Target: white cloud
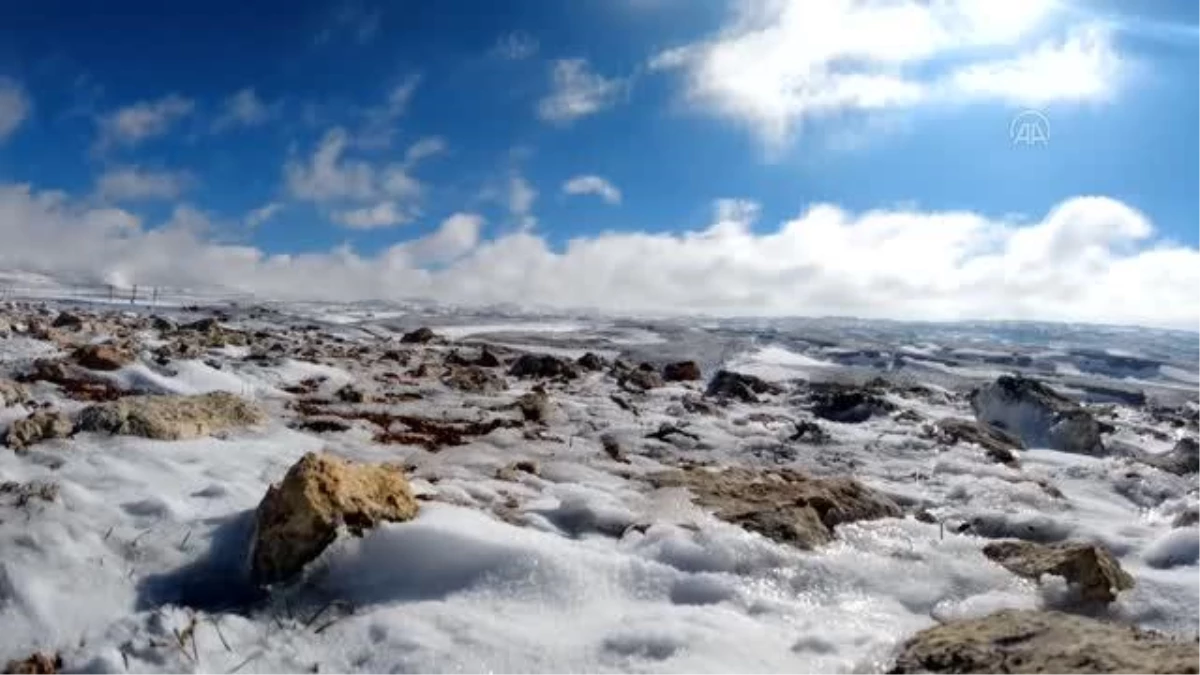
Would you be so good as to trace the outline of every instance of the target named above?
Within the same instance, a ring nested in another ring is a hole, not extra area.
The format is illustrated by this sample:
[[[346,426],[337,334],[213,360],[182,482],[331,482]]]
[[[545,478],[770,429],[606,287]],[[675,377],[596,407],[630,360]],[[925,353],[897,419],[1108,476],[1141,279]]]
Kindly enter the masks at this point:
[[[283,203],[275,202],[271,202],[252,210],[247,214],[244,220],[249,227],[257,227],[274,218],[284,207]]]
[[[95,189],[96,196],[104,202],[122,202],[176,199],[195,182],[188,172],[147,169],[132,165],[111,167],[97,178]]]
[[[98,149],[103,150],[115,145],[134,146],[153,138],[160,137],[168,133],[174,124],[190,114],[194,108],[193,102],[176,94],[172,94],[154,101],[143,101],[117,110],[99,119],[99,136],[96,144]]]
[[[427,237],[395,247],[391,252],[392,258],[401,254],[406,254],[414,266],[438,265],[453,261],[468,253],[478,245],[484,220],[482,216],[469,213],[456,213],[444,220],[436,231]]]
[[[591,71],[588,62],[582,58],[557,60],[551,68],[552,91],[537,104],[538,117],[544,121],[559,124],[566,124],[583,117],[595,114],[616,104],[625,94],[628,88],[628,82],[620,78],[607,78]]]
[[[608,204],[619,204],[622,198],[620,190],[604,178],[594,175],[581,175],[572,178],[565,182],[562,189],[565,194],[572,195],[596,195]]]
[[[378,33],[381,24],[382,14],[381,10],[371,10],[359,3],[351,2],[345,2],[335,8],[329,20],[329,25],[317,34],[314,42],[319,45],[329,43],[335,36],[344,35],[359,45],[364,45],[370,43]]]
[[[225,100],[223,113],[213,122],[213,132],[219,132],[236,127],[249,127],[261,125],[270,119],[272,115],[271,107],[261,100],[253,88],[243,88]]]
[[[436,136],[421,138],[412,144],[406,152],[405,159],[406,163],[410,164],[414,164],[424,159],[438,155],[446,151],[447,145],[444,139]]]
[[[306,163],[290,158],[285,165],[285,179],[289,190],[293,197],[307,201],[322,202],[338,200],[371,200],[379,193],[374,168],[365,161],[344,159],[343,155],[348,145],[348,135],[343,128],[335,128],[328,131],[323,137],[310,160]]]
[[[354,142],[357,147],[368,149],[377,149],[389,147],[396,133],[395,125],[397,120],[407,112],[408,107],[422,78],[419,74],[410,74],[388,91],[386,98],[382,104],[366,108],[363,112],[364,121],[360,128],[354,135]]]
[[[1195,289],[1200,286],[1200,250],[1154,240],[1152,224],[1124,203],[1100,196],[1067,199],[1035,223],[992,220],[970,212],[926,212],[907,209],[852,213],[828,204],[814,205],[773,229],[750,228],[756,209],[750,202],[724,201],[712,227],[680,234],[611,233],[571,240],[561,252],[530,232],[516,232],[479,242],[476,228],[458,221],[421,240],[403,242],[368,258],[343,247],[323,253],[271,256],[253,247],[216,244],[201,235],[203,214],[184,214],[167,227],[143,228],[135,216],[121,209],[91,207],[54,192],[36,192],[24,185],[0,185],[0,267],[95,281],[119,278],[132,283],[250,291],[264,298],[346,300],[427,297],[458,303],[513,302],[565,307],[591,307],[620,312],[708,312],[733,315],[831,315],[917,319],[1031,319],[1171,326],[1195,330],[1200,321]],[[443,267],[429,269],[417,258],[422,246],[454,259]]]
[[[22,86],[17,82],[8,78],[0,77],[0,142],[5,141],[24,121],[28,116],[32,107],[29,97]]]
[[[538,41],[530,35],[522,31],[513,31],[502,36],[498,39],[492,50],[492,55],[508,60],[522,60],[530,58],[536,55],[540,46]]]
[[[518,172],[514,170],[509,179],[507,195],[507,201],[510,214],[514,219],[519,228],[524,231],[532,230],[537,225],[537,219],[532,213],[532,208],[539,192]]]
[[[747,126],[770,148],[779,148],[792,138],[806,120],[848,112],[868,112],[933,104],[985,101],[1053,103],[1104,100],[1119,84],[1122,63],[1113,46],[1110,33],[1098,24],[1067,25],[1064,39],[1042,39],[1048,30],[1064,31],[1055,0],[1018,0],[1010,3],[987,0],[898,0],[876,3],[841,0],[790,2],[786,0],[741,0],[727,23],[714,37],[659,53],[649,61],[652,69],[683,72],[686,100],[699,107]]]
[[[351,229],[365,230],[391,227],[410,222],[420,215],[412,206],[400,206],[393,200],[389,200],[367,207],[335,212],[331,216],[334,222]]]

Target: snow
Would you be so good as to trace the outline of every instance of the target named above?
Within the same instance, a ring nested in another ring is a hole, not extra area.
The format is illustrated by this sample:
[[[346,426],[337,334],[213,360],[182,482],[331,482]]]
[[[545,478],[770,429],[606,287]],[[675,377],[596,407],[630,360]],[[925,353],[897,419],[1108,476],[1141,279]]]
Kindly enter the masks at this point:
[[[785,440],[807,412],[783,396],[755,406],[734,404],[715,416],[684,413],[678,398],[699,393],[704,383],[677,384],[630,398],[640,411],[636,418],[609,399],[616,387],[600,373],[550,391],[557,410],[541,441],[507,428],[431,454],[413,446],[379,446],[364,428],[318,436],[288,428],[284,387],[319,376],[323,392],[398,371],[395,364],[245,360],[248,350],[224,348],[197,359],[153,365],[144,359],[105,376],[124,387],[168,394],[224,390],[255,399],[271,412],[271,423],[196,440],[168,442],[88,433],[36,445],[22,455],[0,448],[0,481],[55,484],[58,498],[17,504],[14,494],[0,493],[0,656],[17,657],[38,649],[61,651],[68,669],[79,671],[328,672],[879,672],[902,640],[940,620],[981,615],[1006,607],[1053,608],[1064,602],[1062,583],[1022,580],[981,555],[989,537],[1017,536],[1040,541],[1087,540],[1105,544],[1138,582],[1109,608],[1107,617],[1182,635],[1195,635],[1200,607],[1200,527],[1172,527],[1175,517],[1199,503],[1194,476],[1179,477],[1117,457],[1090,457],[1040,449],[1022,452],[1019,469],[995,464],[974,446],[939,447],[921,436],[920,427],[881,416],[859,425],[822,423],[833,439],[829,445],[805,446]],[[302,453],[323,449],[357,460],[408,464],[414,490],[424,498],[416,520],[377,527],[361,539],[342,537],[313,564],[303,580],[265,596],[243,582],[254,510],[265,492]],[[907,506],[927,509],[940,523],[896,518],[842,525],[834,543],[804,552],[725,523],[693,504],[684,489],[651,489],[642,478],[686,459],[755,467],[783,464],[819,474],[850,474]],[[727,359],[724,366],[779,381],[835,372],[841,366],[776,344],[760,345]],[[424,399],[401,404],[413,415],[491,416],[534,383],[512,381],[512,390],[492,396],[464,396],[423,381]],[[446,326],[429,323],[452,340],[489,331],[537,332],[540,340],[586,329],[576,321]],[[971,415],[964,401],[888,396],[929,420]],[[20,336],[0,339],[0,364],[6,369],[57,350]],[[306,307],[278,320],[278,331],[317,315],[352,314],[365,331],[396,315]],[[664,422],[685,424],[701,440],[648,441],[644,436]],[[1157,451],[1166,449],[1127,430],[1149,423],[1138,411],[1121,409],[1122,438]],[[615,462],[599,449],[601,432],[617,436],[629,454],[629,464]],[[518,460],[536,461],[538,472],[503,481],[495,471]],[[71,412],[81,406],[38,384],[35,397]],[[195,619],[194,641],[183,648],[175,636]],[[0,426],[29,412],[16,407],[0,411]],[[575,353],[570,344],[525,347],[537,351]],[[918,349],[934,355],[940,345],[921,342]],[[771,447],[792,452],[778,460]]]

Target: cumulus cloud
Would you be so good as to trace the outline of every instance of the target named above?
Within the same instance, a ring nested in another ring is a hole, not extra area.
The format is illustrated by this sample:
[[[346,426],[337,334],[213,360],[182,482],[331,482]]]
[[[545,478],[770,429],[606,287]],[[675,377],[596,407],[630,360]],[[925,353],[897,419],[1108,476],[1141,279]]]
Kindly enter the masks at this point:
[[[593,175],[581,175],[572,178],[565,182],[562,189],[565,194],[572,195],[594,195],[599,197],[608,204],[619,204],[622,198],[620,190],[607,180],[599,176]]]
[[[194,102],[176,94],[171,94],[155,101],[143,101],[114,111],[99,119],[99,134],[96,145],[97,149],[103,150],[113,146],[135,146],[148,140],[166,135],[174,124],[190,114],[194,109]]]
[[[153,170],[132,165],[111,167],[103,172],[96,180],[95,195],[104,202],[122,202],[176,199],[195,182],[189,173],[181,171]]]
[[[213,131],[217,133],[237,127],[251,127],[263,124],[269,120],[273,114],[272,110],[257,94],[253,88],[245,88],[228,97],[224,103],[222,114],[213,122]]]
[[[519,172],[515,171],[509,177],[507,200],[509,212],[521,230],[528,231],[536,227],[537,220],[532,211],[533,205],[538,195],[536,190]]]
[[[359,160],[350,160],[343,157],[348,145],[349,137],[343,128],[338,127],[327,131],[307,163],[291,157],[285,164],[285,182],[292,196],[297,199],[318,202],[347,199],[366,200],[374,198],[378,192],[375,170],[369,163]]]
[[[628,82],[621,78],[607,78],[592,71],[585,58],[561,59],[554,63],[551,71],[552,91],[538,103],[537,112],[541,120],[556,124],[568,124],[577,119],[595,114],[615,105],[625,94],[628,88]]]
[[[27,118],[32,107],[29,97],[22,86],[14,80],[0,76],[0,142],[4,142]]]
[[[999,3],[988,0],[953,0],[942,2],[908,0],[880,3],[834,0],[823,2],[792,2],[785,0],[741,0],[725,26],[709,38],[660,52],[650,60],[651,69],[682,72],[686,99],[700,108],[748,126],[769,148],[784,145],[807,120],[850,112],[866,113],[924,105],[993,101],[1041,104],[1102,100],[1110,97],[1120,81],[1123,61],[1115,49],[1110,31],[1098,22],[1067,24],[1054,0],[1019,0]]]
[[[180,218],[151,229],[125,210],[90,206],[57,192],[36,192],[26,185],[0,185],[0,266],[82,280],[105,281],[118,276],[133,283],[247,291],[269,298],[342,300],[428,297],[456,303],[517,303],[639,312],[706,312],[731,315],[829,315],[915,319],[1031,319],[1171,326],[1195,330],[1200,320],[1196,289],[1200,284],[1200,250],[1154,240],[1154,228],[1145,216],[1119,201],[1099,196],[1067,199],[1036,222],[997,221],[973,213],[882,210],[854,213],[830,204],[814,204],[774,228],[751,227],[759,211],[751,202],[727,200],[717,208],[711,226],[678,234],[612,233],[574,239],[559,251],[531,232],[513,232],[488,241],[478,240],[478,220],[450,219],[435,233],[365,257],[344,246],[324,253],[272,256],[252,247],[216,243],[204,237],[202,222],[182,223]]]
[[[410,222],[419,216],[419,211],[412,206],[403,206],[392,200],[387,200],[372,206],[336,212],[331,215],[333,221],[348,228],[361,230],[376,229],[390,227]]]

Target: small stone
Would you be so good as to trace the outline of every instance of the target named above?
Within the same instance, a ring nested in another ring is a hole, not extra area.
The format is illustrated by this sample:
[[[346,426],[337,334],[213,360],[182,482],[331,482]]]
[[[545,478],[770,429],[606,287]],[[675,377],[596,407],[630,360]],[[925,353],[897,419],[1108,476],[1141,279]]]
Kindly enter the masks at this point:
[[[30,400],[28,391],[22,384],[8,379],[0,378],[0,408],[24,404]]]
[[[250,555],[252,580],[259,585],[269,585],[289,580],[297,575],[336,539],[339,529],[345,527],[353,536],[361,536],[368,530],[384,522],[402,522],[415,518],[419,506],[401,469],[390,465],[356,464],[326,453],[307,453],[291,467],[281,483],[271,486],[257,508],[255,536]]]
[[[582,368],[589,371],[599,371],[604,369],[606,364],[603,358],[591,352],[587,352],[582,356],[577,359],[576,363]]]
[[[4,673],[20,675],[56,675],[64,665],[61,656],[56,653],[52,655],[40,652],[36,652],[23,660],[11,660],[5,665]]]
[[[367,398],[364,392],[352,384],[347,384],[337,390],[335,394],[339,401],[346,403],[360,404],[365,402]]]

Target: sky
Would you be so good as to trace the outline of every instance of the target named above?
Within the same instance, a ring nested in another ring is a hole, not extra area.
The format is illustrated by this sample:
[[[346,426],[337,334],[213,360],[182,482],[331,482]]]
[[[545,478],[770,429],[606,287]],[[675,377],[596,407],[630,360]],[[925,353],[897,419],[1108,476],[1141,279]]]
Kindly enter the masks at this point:
[[[421,298],[461,304],[500,304],[619,312],[917,319],[1025,319],[1196,328],[1200,323],[1200,155],[1200,7],[1186,0],[586,0],[296,1],[285,3],[42,0],[0,6],[0,270],[48,274],[65,282],[226,289],[277,299],[352,300]]]

